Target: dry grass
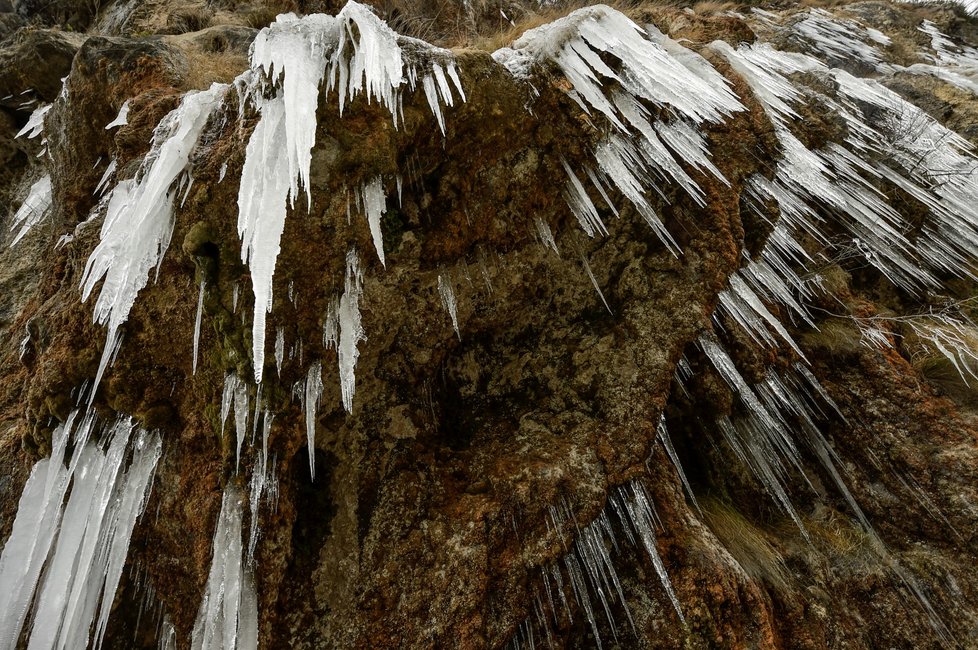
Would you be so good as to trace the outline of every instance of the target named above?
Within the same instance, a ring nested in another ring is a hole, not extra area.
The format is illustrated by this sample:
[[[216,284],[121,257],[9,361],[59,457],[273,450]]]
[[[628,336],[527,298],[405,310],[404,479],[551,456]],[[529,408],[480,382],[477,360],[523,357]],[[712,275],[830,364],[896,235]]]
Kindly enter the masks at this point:
[[[755,526],[730,505],[708,497],[700,502],[707,525],[748,575],[757,580],[762,581],[781,593],[787,595],[792,591],[790,574],[785,564],[783,556],[771,542],[765,532]]]
[[[806,346],[823,350],[834,356],[851,353],[857,350],[861,344],[863,336],[859,329],[851,319],[839,318],[831,318],[818,323],[818,329],[804,332],[801,336]]]
[[[195,48],[186,48],[184,52],[189,62],[188,73],[184,80],[182,90],[203,90],[209,88],[213,82],[230,83],[235,77],[248,68],[248,59],[244,54],[232,51],[214,52],[205,52]]]

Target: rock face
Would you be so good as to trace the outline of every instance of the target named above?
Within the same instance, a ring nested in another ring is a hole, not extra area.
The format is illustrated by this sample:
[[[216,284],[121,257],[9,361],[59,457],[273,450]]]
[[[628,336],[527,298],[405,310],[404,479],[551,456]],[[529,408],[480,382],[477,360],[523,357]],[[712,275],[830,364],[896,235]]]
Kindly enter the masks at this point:
[[[148,499],[132,535],[104,643],[116,647],[234,647],[227,638],[199,645],[214,614],[201,601],[232,552],[215,537],[224,492],[245,498],[241,570],[255,583],[259,646],[289,648],[572,647],[673,648],[925,648],[978,646],[978,425],[975,257],[955,268],[924,262],[931,241],[973,251],[978,215],[962,194],[978,184],[967,143],[978,144],[978,23],[954,8],[863,2],[839,7],[746,14],[647,6],[577,13],[545,42],[561,44],[603,20],[632,20],[650,66],[682,65],[660,96],[686,96],[688,81],[703,74],[740,104],[715,119],[694,120],[706,103],[623,97],[642,80],[628,74],[629,47],[615,45],[589,61],[609,113],[547,48],[523,69],[512,63],[534,48],[532,36],[493,56],[481,45],[442,52],[401,37],[400,52],[419,66],[417,89],[401,87],[394,111],[364,92],[341,105],[329,74],[318,97],[307,185],[290,200],[275,264],[261,385],[254,385],[252,262],[242,261],[241,174],[281,83],[249,65],[242,53],[256,32],[217,4],[203,22],[184,6],[157,36],[86,36],[30,26],[0,42],[1,191],[12,207],[0,232],[0,538],[11,536],[27,476],[76,410],[108,423],[123,415],[164,440]],[[171,190],[173,229],[121,327],[122,343],[96,389],[106,332],[79,294],[89,258],[106,237],[111,188],[152,178],[170,115],[211,82],[231,82],[196,139],[180,150],[188,163]],[[918,290],[891,274],[874,233],[862,233],[845,205],[812,199],[810,222],[797,198],[826,178],[851,201],[879,201],[878,229],[897,223],[895,240],[929,284]],[[50,209],[15,246],[9,228],[32,182],[51,176]],[[340,384],[352,323],[341,312],[352,293],[351,249],[361,276],[352,407]],[[743,52],[767,56],[761,43],[796,56],[793,71],[761,66],[784,81],[762,86]],[[935,153],[964,155],[962,166],[939,169],[926,187],[903,182],[933,163]],[[665,142],[660,150],[602,158],[628,133],[633,142]],[[761,272],[760,261],[788,240],[792,271]],[[789,143],[824,156],[824,174],[793,165]],[[964,214],[959,231],[942,231],[932,195]],[[35,139],[13,137],[44,102],[52,104]],[[741,288],[776,276],[798,279],[781,294]],[[121,5],[109,4],[83,19],[103,25]],[[229,628],[245,647],[249,622],[244,612]],[[367,43],[373,23],[364,17],[348,37]],[[923,112],[883,107],[889,91]],[[858,182],[845,180],[838,152],[859,171]],[[449,85],[447,61],[453,61],[465,99]],[[655,231],[642,205],[655,212],[672,242]],[[270,157],[257,183],[276,174]],[[876,92],[853,100],[852,87]]]

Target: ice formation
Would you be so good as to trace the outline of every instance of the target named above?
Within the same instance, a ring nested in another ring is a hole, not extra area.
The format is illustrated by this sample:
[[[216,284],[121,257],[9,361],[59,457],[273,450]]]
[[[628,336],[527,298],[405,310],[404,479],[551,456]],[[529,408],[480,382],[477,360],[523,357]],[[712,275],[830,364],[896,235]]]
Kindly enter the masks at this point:
[[[257,599],[252,571],[244,561],[243,532],[242,520],[243,512],[243,498],[232,483],[225,488],[212,546],[213,557],[205,591],[192,632],[191,645],[192,650],[256,650],[258,646],[258,622]]]
[[[228,86],[214,83],[209,90],[186,94],[178,107],[166,116],[155,129],[151,148],[136,178],[121,182],[113,190],[107,203],[100,241],[89,257],[81,283],[83,300],[87,300],[101,280],[102,284],[95,304],[94,317],[97,323],[107,325],[108,334],[91,395],[94,396],[112,354],[120,340],[119,329],[126,320],[138,293],[147,283],[151,269],[158,268],[169,245],[173,227],[174,182],[188,169],[190,155],[213,110],[219,105]]]
[[[200,333],[202,321],[204,297],[206,285],[206,281],[202,280],[200,284],[194,328],[193,341],[192,374],[196,374],[199,348]]]
[[[44,119],[46,115],[52,107],[52,104],[45,104],[35,109],[32,113],[27,122],[15,136],[17,138],[25,136],[29,139],[32,139],[43,133],[44,123]]]
[[[316,417],[324,387],[322,379],[322,369],[320,361],[316,361],[309,368],[306,378],[304,394],[302,403],[304,412],[307,436],[307,445],[311,478],[315,479],[315,452]]]
[[[725,78],[700,56],[650,26],[644,30],[615,9],[600,5],[580,9],[563,18],[524,33],[511,47],[498,50],[492,56],[517,77],[527,77],[540,65],[551,61],[573,86],[568,93],[588,115],[602,114],[612,129],[594,151],[597,171],[589,166],[584,171],[613,211],[602,181],[611,183],[629,200],[667,246],[678,253],[676,245],[645,195],[650,188],[660,191],[655,183],[676,182],[702,205],[704,193],[682,167],[682,162],[726,182],[711,161],[699,125],[722,122],[730,113],[745,110]],[[569,206],[588,236],[607,232],[579,177],[564,161],[568,178],[564,193]],[[648,106],[665,111],[672,119],[653,119]]]
[[[602,613],[617,644],[619,629],[611,610],[617,602],[623,608],[631,630],[636,630],[613,559],[620,550],[616,530],[623,531],[627,542],[633,547],[644,551],[651,561],[665,593],[681,621],[686,621],[657,547],[655,531],[658,525],[651,498],[640,480],[634,480],[613,490],[603,511],[587,526],[577,526],[569,503],[565,500],[549,506],[546,521],[548,529],[559,534],[570,525],[574,526],[575,538],[567,553],[560,560],[541,568],[544,601],[540,598],[534,610],[535,620],[526,619],[518,635],[531,644],[534,627],[549,637],[551,625],[547,613],[555,623],[561,618],[560,611],[571,621],[573,616],[572,602],[582,611],[592,632],[597,647],[603,648],[598,618]]]
[[[345,288],[342,295],[331,303],[324,323],[324,345],[327,349],[335,348],[337,353],[342,403],[346,411],[352,414],[353,398],[355,391],[355,368],[359,355],[358,344],[366,338],[361,322],[359,303],[363,290],[363,276],[356,251],[352,249],[348,252],[346,264]]]
[[[244,96],[250,97],[261,117],[247,146],[238,199],[238,232],[242,239],[242,261],[250,266],[255,300],[252,335],[255,382],[262,380],[265,350],[265,316],[272,310],[272,283],[288,206],[293,206],[301,189],[306,192],[308,210],[313,200],[308,190],[312,147],[315,143],[316,119],[321,84],[326,80],[327,92],[337,91],[340,111],[362,92],[367,101],[377,100],[390,111],[397,125],[403,87],[414,88],[420,76],[430,107],[444,133],[442,102],[451,107],[454,101],[449,78],[464,101],[460,80],[450,52],[396,34],[366,6],[351,1],[334,17],[316,14],[301,18],[286,13],[258,34],[251,50],[251,70],[238,78]],[[381,262],[385,262],[379,220],[384,209],[378,207],[375,180],[364,188],[364,198],[368,200],[368,219]],[[411,56],[402,51],[402,44],[411,43]]]
[[[437,284],[438,292],[443,306],[448,313],[454,330],[458,338],[461,340],[457,311],[458,305],[450,273],[445,272],[438,275]]]
[[[234,373],[228,373],[225,378],[222,395],[221,416],[221,433],[223,437],[225,423],[233,408],[236,439],[236,470],[240,465],[241,450],[247,433],[250,403],[248,384]],[[258,400],[256,398],[256,409]]]
[[[100,647],[127,555],[132,531],[147,502],[155,468],[161,453],[160,435],[139,429],[128,419],[121,419],[106,430],[108,442],[104,447],[94,441],[101,429],[90,416],[80,420],[76,412],[54,431],[52,456],[35,464],[21,498],[13,529],[0,558],[0,644],[11,650],[16,647],[29,610],[33,602],[33,624],[26,641],[28,649],[86,648],[93,639],[95,647]],[[63,463],[69,437],[73,438],[73,452],[66,468]]]
[[[377,176],[362,187],[362,197],[364,209],[375,248],[382,265],[386,266],[383,243],[383,237],[381,225],[381,220],[386,209],[386,197],[383,189],[382,178]]]
[[[785,152],[772,181],[757,176],[749,189],[757,198],[777,201],[789,239],[808,234],[828,245],[829,237],[823,226],[823,214],[831,215],[836,223],[850,233],[852,248],[896,285],[913,294],[937,286],[936,272],[974,276],[978,219],[972,207],[978,199],[978,179],[973,171],[977,163],[969,143],[876,81],[856,78],[842,70],[831,69],[809,56],[781,52],[765,44],[732,48],[721,41],[711,45],[725,55],[764,103]],[[789,81],[788,75],[799,71],[831,75],[838,86],[839,99],[819,97],[846,120],[850,132],[846,142],[829,144],[819,152],[807,149],[790,131],[790,122],[798,116],[791,105],[817,96],[812,90]],[[932,219],[925,222],[922,233],[914,243],[903,236],[910,226],[867,179],[887,180],[930,209]],[[791,265],[784,259],[774,265],[784,268]]]
[[[887,48],[891,43],[891,39],[874,28],[867,27],[855,20],[837,18],[822,8],[814,8],[790,18],[793,23],[789,26],[794,40],[803,42],[809,51],[821,55],[830,63],[845,64],[858,61],[880,72],[884,72],[894,69],[891,65],[884,62],[885,57],[880,48]],[[762,19],[772,15],[767,12],[759,11],[757,13]]]
[[[105,130],[109,130],[115,128],[129,124],[128,123],[128,115],[130,108],[130,103],[127,99],[121,107],[117,117],[111,122],[105,126]]]
[[[52,202],[52,187],[50,175],[45,175],[32,185],[23,203],[12,218],[11,230],[19,229],[11,242],[11,246],[15,245],[35,226],[40,222],[51,208]]]

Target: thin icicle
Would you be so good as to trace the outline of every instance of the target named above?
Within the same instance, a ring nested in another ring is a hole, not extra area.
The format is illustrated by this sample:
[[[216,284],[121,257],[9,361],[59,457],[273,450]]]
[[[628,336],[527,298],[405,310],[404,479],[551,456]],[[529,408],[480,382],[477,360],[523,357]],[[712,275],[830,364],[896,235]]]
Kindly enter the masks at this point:
[[[698,511],[702,512],[692,488],[687,478],[671,440],[666,424],[664,415],[662,416],[657,429],[658,437],[670,460],[676,469],[685,490],[691,501]]]
[[[581,256],[582,264],[588,277],[599,296],[602,302],[609,314],[614,315],[614,313],[611,309],[602,291],[586,257],[582,251]]]
[[[322,379],[322,370],[320,361],[316,361],[308,369],[303,400],[303,408],[305,416],[310,473],[311,479],[315,480],[315,441],[317,413],[324,387]]]
[[[204,299],[206,284],[206,280],[201,280],[194,328],[192,374],[196,374],[196,370],[198,361],[198,357],[200,333],[202,320]]]

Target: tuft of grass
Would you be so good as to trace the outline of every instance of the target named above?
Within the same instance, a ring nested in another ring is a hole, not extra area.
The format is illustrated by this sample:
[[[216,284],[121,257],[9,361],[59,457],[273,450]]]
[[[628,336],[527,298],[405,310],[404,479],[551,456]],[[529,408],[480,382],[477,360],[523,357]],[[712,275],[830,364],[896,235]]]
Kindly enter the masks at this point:
[[[185,54],[189,61],[188,73],[183,82],[183,90],[206,90],[213,82],[230,83],[238,75],[248,68],[248,58],[243,54],[235,51],[205,52],[201,50],[189,48],[185,50]]]
[[[792,593],[791,578],[782,555],[764,532],[749,521],[731,505],[712,498],[701,499],[701,505],[706,523],[711,530],[748,575],[767,584],[782,594],[787,595]]]
[[[817,323],[817,329],[804,332],[801,337],[806,346],[826,351],[833,356],[842,355],[856,351],[861,344],[863,336],[856,324],[851,319],[839,318],[831,318]]]

